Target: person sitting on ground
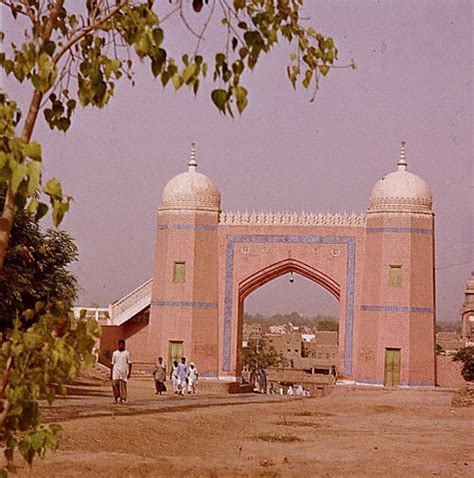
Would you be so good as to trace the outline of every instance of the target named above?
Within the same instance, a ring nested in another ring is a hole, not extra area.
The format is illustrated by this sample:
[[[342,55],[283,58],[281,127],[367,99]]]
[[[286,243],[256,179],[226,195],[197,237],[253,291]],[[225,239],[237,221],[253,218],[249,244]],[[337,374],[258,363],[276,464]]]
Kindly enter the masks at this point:
[[[293,394],[293,387],[291,386],[289,386],[287,391],[287,395],[290,396],[294,395]]]
[[[166,367],[163,362],[163,358],[159,356],[153,375],[155,380],[156,394],[162,395],[162,392],[166,392],[167,390],[165,383],[166,379]]]
[[[195,389],[196,383],[198,380],[198,371],[193,362],[192,361],[189,365],[188,378],[188,394],[195,393]]]
[[[180,396],[184,396],[187,384],[188,378],[189,368],[185,357],[182,357],[181,362],[178,366],[177,369],[177,382],[178,392]]]
[[[132,362],[130,353],[125,350],[125,340],[122,339],[118,341],[118,350],[114,351],[112,355],[110,377],[112,381],[112,385],[114,398],[114,403],[124,403],[127,399],[127,381],[131,378]]]
[[[296,395],[298,396],[302,396],[304,395],[304,391],[303,387],[299,384],[296,391]]]

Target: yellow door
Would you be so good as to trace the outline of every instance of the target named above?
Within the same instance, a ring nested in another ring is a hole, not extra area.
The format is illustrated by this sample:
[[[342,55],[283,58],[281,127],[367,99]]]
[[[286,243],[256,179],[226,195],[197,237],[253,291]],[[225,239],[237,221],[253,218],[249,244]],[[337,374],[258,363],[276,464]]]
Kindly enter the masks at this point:
[[[400,373],[401,353],[401,349],[387,348],[385,350],[385,363],[384,386],[398,386],[400,383]]]
[[[168,369],[169,370],[171,370],[173,362],[176,361],[180,364],[182,358],[184,354],[184,348],[183,341],[171,341],[170,340],[169,345]]]

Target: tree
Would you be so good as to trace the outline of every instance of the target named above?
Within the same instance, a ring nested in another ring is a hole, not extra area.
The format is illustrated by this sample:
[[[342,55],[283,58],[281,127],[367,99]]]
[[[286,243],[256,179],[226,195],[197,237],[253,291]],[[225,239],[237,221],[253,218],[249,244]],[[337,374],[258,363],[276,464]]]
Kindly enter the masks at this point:
[[[313,89],[313,99],[321,80],[335,65],[337,50],[332,39],[303,24],[300,14],[303,0],[171,0],[159,2],[152,0],[88,0],[67,3],[63,0],[0,0],[0,6],[11,13],[17,33],[23,29],[23,39],[14,43],[3,37],[8,51],[0,53],[0,69],[20,83],[27,83],[21,95],[31,93],[25,115],[14,99],[0,92],[0,190],[4,191],[5,199],[0,220],[0,272],[3,268],[16,211],[26,208],[38,221],[51,207],[53,223],[58,226],[70,207],[71,197],[63,193],[60,182],[55,178],[43,181],[41,145],[31,139],[41,111],[50,129],[66,132],[71,125],[76,106],[104,108],[113,96],[116,82],[125,77],[133,84],[133,68],[137,61],[148,63],[153,76],[165,87],[172,84],[175,89],[185,87],[197,94],[201,84],[209,75],[216,86],[211,93],[211,101],[222,114],[242,113],[248,104],[248,92],[241,79],[256,66],[262,53],[269,53],[282,38],[294,47],[286,70],[291,84]],[[93,322],[75,321],[65,303],[50,298],[47,302],[38,301],[31,308],[17,307],[13,328],[7,331],[0,352],[1,381],[0,386],[0,439],[6,443],[7,468],[0,471],[0,478],[13,469],[12,458],[16,447],[29,463],[36,454],[42,455],[48,447],[55,448],[55,427],[42,427],[37,401],[44,394],[52,401],[56,390],[61,391],[64,380],[74,378],[81,360],[90,361],[97,328]],[[201,52],[206,33],[217,12],[222,15],[223,45],[212,57],[206,59]],[[179,17],[185,29],[196,42],[191,52],[179,51],[183,36],[180,31],[173,41],[165,23],[172,16]],[[201,26],[197,31],[187,19],[192,10],[201,14]],[[172,49],[177,49],[179,54],[172,56]]]
[[[71,309],[76,299],[78,290],[77,280],[67,267],[77,259],[77,247],[67,232],[54,229],[49,229],[44,232],[37,221],[27,211],[19,210],[16,215],[11,234],[11,242],[0,278],[0,331],[4,334],[13,327],[14,319],[28,309],[34,309],[37,301],[48,302],[60,301],[67,307]],[[25,322],[21,326],[26,327],[31,324]]]
[[[241,363],[245,366],[254,371],[261,369],[265,369],[269,367],[276,366],[282,363],[283,357],[273,346],[263,339],[261,338],[257,341],[252,342],[248,347],[245,347],[240,350],[241,359]]]
[[[461,373],[463,377],[466,381],[474,381],[474,346],[469,346],[463,348],[459,350],[453,355],[452,360],[462,362],[463,366]]]
[[[31,138],[41,109],[50,128],[65,132],[69,129],[78,101],[82,107],[105,107],[113,96],[116,82],[124,77],[133,82],[133,66],[136,61],[147,62],[154,77],[160,80],[164,88],[171,83],[176,89],[187,87],[197,94],[201,83],[207,77],[210,63],[200,52],[210,23],[219,12],[223,29],[223,45],[212,59],[212,80],[219,86],[211,92],[212,102],[221,113],[233,116],[235,108],[242,114],[248,103],[248,92],[241,80],[247,72],[256,66],[262,53],[268,53],[282,38],[294,47],[286,72],[293,87],[300,83],[305,88],[313,88],[313,99],[319,86],[320,78],[334,68],[338,52],[332,39],[303,24],[300,14],[303,0],[212,0],[206,3],[207,12],[203,13],[204,1],[173,0],[158,2],[151,0],[88,0],[66,4],[65,0],[0,0],[0,4],[10,11],[19,30],[24,27],[23,44],[11,43],[8,53],[0,53],[0,67],[20,83],[27,82],[31,85],[31,98],[25,119],[20,126],[22,114],[15,101],[2,94],[0,98],[0,185],[6,185],[6,199],[0,222],[0,270],[3,265],[16,207],[22,207],[28,202],[28,209],[39,217],[47,213],[48,205],[36,196],[39,191],[50,201],[54,223],[58,225],[69,208],[71,197],[64,194],[58,179],[52,178],[43,185],[41,146]],[[172,16],[178,16],[187,32],[196,40],[192,53],[182,52],[174,59],[169,50],[180,45],[182,34],[167,43],[168,35],[165,22]],[[197,30],[187,21],[191,12],[202,12],[201,27]]]

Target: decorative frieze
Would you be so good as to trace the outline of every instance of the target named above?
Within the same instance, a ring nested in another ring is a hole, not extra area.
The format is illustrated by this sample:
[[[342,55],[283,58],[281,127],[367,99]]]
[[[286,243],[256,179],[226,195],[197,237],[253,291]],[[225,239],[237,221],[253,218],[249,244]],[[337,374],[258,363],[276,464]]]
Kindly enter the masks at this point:
[[[271,212],[256,212],[222,211],[219,216],[219,225],[247,225],[310,226],[339,226],[362,227],[366,226],[366,213],[319,213]]]

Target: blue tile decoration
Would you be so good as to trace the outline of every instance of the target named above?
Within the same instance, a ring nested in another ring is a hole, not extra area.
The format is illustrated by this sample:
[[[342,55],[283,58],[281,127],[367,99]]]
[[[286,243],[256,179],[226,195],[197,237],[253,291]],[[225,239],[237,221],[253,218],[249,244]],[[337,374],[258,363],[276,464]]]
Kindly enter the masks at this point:
[[[217,226],[211,226],[195,224],[169,224],[165,225],[159,225],[157,226],[157,230],[181,230],[202,231],[217,231]]]
[[[432,381],[408,381],[408,385],[411,386],[435,386],[435,383]]]
[[[419,228],[399,227],[374,227],[372,228],[366,228],[366,232],[369,233],[413,233],[430,235],[434,234],[432,229]]]
[[[428,307],[420,307],[404,306],[382,305],[361,305],[360,309],[361,311],[378,312],[401,313],[419,313],[434,314],[434,308]]]
[[[353,326],[354,316],[354,297],[356,240],[354,236],[308,236],[286,235],[227,235],[226,240],[225,296],[224,305],[223,359],[222,372],[229,372],[231,364],[232,336],[232,319],[233,297],[234,245],[238,243],[250,244],[273,243],[304,244],[341,244],[347,246],[346,283],[346,311],[344,343],[344,374],[350,376],[352,372]]]
[[[218,308],[218,303],[213,303],[194,301],[152,301],[152,306],[171,307],[181,307],[204,308]]]

